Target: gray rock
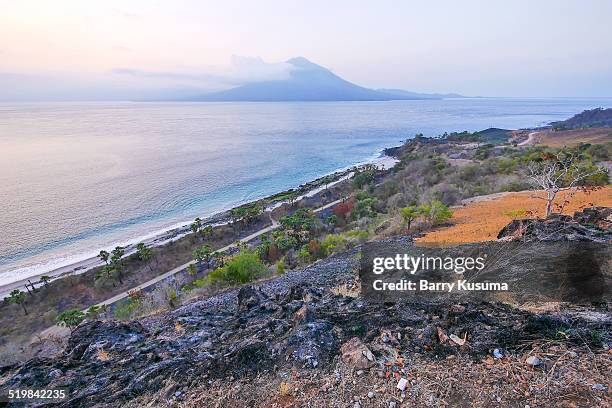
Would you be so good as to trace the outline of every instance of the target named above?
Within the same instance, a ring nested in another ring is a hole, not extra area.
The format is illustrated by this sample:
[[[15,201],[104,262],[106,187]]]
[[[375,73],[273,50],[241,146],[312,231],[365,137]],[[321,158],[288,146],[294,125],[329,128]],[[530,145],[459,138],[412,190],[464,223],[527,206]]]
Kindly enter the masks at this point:
[[[525,360],[526,364],[533,366],[537,366],[541,364],[541,360],[536,356],[530,356]]]

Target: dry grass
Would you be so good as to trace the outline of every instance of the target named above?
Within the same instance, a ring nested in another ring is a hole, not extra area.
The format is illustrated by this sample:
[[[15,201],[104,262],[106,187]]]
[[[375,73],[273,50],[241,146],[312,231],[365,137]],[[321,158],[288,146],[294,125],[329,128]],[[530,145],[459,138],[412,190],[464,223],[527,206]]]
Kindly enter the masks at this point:
[[[582,129],[559,131],[554,131],[550,130],[536,133],[534,140],[535,144],[541,144],[553,147],[573,146],[580,143],[601,144],[612,141],[612,129],[608,128],[593,128],[589,129]]]
[[[433,231],[415,240],[422,245],[436,245],[469,243],[495,240],[500,230],[515,218],[525,218],[542,217],[544,213],[544,201],[533,196],[543,196],[543,192],[522,192],[518,193],[511,193],[489,200],[475,202],[464,207],[453,209],[454,213],[451,220],[452,226]],[[602,189],[585,193],[580,191],[560,193],[556,201],[561,204],[567,197],[569,201],[563,210],[564,214],[571,215],[575,212],[594,205],[603,206],[612,206],[612,186],[608,186]]]

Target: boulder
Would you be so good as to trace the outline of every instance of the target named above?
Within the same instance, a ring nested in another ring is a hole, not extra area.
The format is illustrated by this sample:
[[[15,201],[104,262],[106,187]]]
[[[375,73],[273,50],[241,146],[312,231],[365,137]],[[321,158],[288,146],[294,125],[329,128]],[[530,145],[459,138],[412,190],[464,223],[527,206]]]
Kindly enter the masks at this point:
[[[372,353],[366,345],[357,337],[353,337],[342,345],[340,349],[342,360],[353,367],[362,369],[369,368],[375,364],[375,359]]]
[[[612,243],[612,208],[602,207],[592,207],[576,213],[572,216],[553,214],[545,219],[528,219],[514,220],[500,231],[497,238],[504,241],[519,240],[527,242],[538,241],[586,241],[602,243]]]

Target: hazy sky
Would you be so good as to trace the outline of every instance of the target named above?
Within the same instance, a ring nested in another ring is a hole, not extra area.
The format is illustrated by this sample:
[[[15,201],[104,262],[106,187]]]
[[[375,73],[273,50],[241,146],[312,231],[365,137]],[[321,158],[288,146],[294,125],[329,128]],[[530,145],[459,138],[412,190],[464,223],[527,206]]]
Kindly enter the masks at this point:
[[[468,95],[503,96],[612,96],[612,1],[603,0],[563,1],[320,1],[316,0],[242,1],[174,1],[0,0],[0,99],[30,99],[131,98],[164,90],[217,89],[259,79],[273,79],[287,74],[283,61],[295,56],[303,56],[330,69],[347,80],[372,88],[390,87],[425,92],[457,92]]]

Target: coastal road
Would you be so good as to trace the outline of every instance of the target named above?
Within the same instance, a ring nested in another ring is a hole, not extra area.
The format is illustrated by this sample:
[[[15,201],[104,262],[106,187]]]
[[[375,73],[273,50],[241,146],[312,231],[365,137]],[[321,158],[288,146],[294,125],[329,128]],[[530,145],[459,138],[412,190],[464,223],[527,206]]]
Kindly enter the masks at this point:
[[[119,301],[129,296],[129,293],[147,288],[160,282],[172,276],[185,270],[190,265],[195,264],[195,261],[190,261],[143,283],[94,305],[98,307],[107,306]],[[280,224],[269,214],[272,225],[264,228],[239,240],[239,242],[248,242],[261,235],[269,232],[277,228]],[[39,336],[65,336],[71,332],[65,327],[54,325],[41,332]],[[339,199],[312,210],[316,213],[323,211],[336,205],[345,199]],[[219,252],[228,250],[236,246],[238,243],[232,243],[213,252]],[[85,308],[83,312],[88,311]]]
[[[535,131],[528,133],[528,138],[524,141],[518,144],[518,146],[523,146],[536,144],[537,142],[536,138],[535,136],[539,133],[541,133],[538,131]]]
[[[120,293],[95,305],[99,307],[103,306],[110,305],[129,296],[129,293],[147,288],[185,270],[190,265],[195,264],[195,261],[190,261],[141,284],[134,287],[126,291]],[[255,232],[239,240],[239,242],[248,242],[263,234],[265,234],[279,227],[279,223],[270,216],[271,225]],[[340,199],[327,204],[313,210],[316,213],[323,211],[334,206],[343,201],[343,199]],[[217,252],[221,252],[236,247],[237,243],[233,243],[214,251]]]

